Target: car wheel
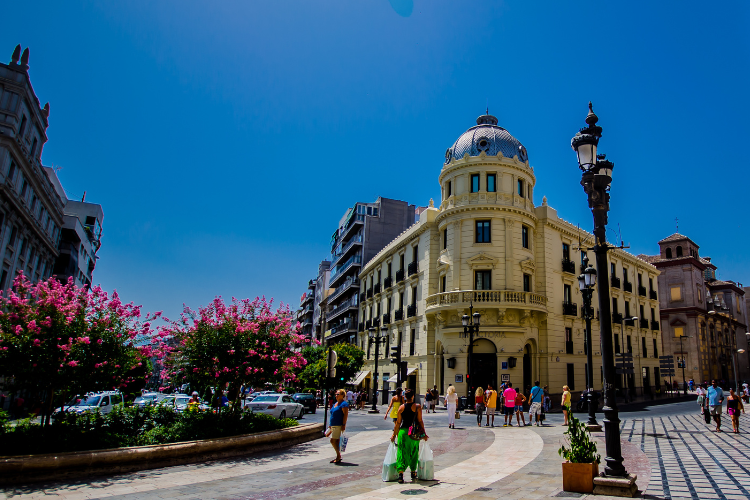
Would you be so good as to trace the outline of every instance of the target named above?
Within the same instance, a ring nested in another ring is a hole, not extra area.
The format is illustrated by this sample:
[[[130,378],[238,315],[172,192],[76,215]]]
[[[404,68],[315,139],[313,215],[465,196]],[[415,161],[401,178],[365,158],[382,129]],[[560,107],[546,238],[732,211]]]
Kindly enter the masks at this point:
[[[286,417],[286,411],[284,410],[280,413],[279,418],[281,419],[285,419]]]

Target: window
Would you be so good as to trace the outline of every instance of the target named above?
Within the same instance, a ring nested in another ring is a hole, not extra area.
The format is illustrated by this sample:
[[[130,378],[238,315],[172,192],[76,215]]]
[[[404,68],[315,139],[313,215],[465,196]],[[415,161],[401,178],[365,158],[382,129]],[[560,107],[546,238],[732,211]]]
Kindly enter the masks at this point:
[[[476,232],[475,243],[491,243],[490,230],[490,221],[476,221]]]
[[[641,287],[643,286],[643,278],[642,274],[639,273],[638,276],[638,286]]]
[[[587,255],[586,252],[582,251],[580,253],[580,258],[581,262],[580,262],[582,269],[584,265],[584,259],[585,259]]]
[[[630,305],[629,301],[625,301],[625,311],[624,313],[626,318],[630,318],[631,316],[630,309]]]
[[[652,291],[654,290],[653,285],[653,278],[650,277],[649,280],[649,290]]]
[[[567,243],[563,243],[562,246],[563,259],[567,261],[571,260],[570,259],[570,245]]]
[[[640,310],[640,318],[641,320],[645,320],[645,314],[644,305],[640,305],[639,312]]]
[[[614,334],[614,343],[615,353],[620,353],[620,347],[619,336],[618,334]]]
[[[399,297],[399,307],[402,308],[403,308],[404,302],[404,292],[400,292]]]
[[[445,292],[446,290],[446,277],[444,274],[441,278],[441,292]]]
[[[17,233],[17,228],[14,226],[13,226],[10,237],[9,243],[8,244],[13,247],[16,241]]]
[[[452,194],[452,182],[450,181],[448,181],[447,186],[447,195],[449,198]]]
[[[496,192],[496,174],[487,174],[487,191],[490,192]]]
[[[566,326],[565,331],[566,353],[567,354],[574,354],[573,349],[573,343],[572,328]]]
[[[611,263],[610,270],[611,275],[612,277],[616,277],[616,267],[615,263]]]
[[[653,308],[650,309],[651,313],[651,320],[654,321],[655,321],[655,309]]]
[[[523,282],[524,292],[531,292],[531,276],[528,274],[523,274]]]
[[[571,285],[567,284],[564,284],[564,301],[567,305],[572,303],[572,289]]]
[[[8,270],[7,269],[3,269],[2,274],[0,278],[0,288],[4,290],[6,287],[6,283],[8,274]]]
[[[487,270],[483,270],[481,271],[475,271],[475,290],[491,290],[491,271]]]
[[[404,260],[405,256],[402,252],[402,254],[400,254],[400,270],[404,270]]]
[[[657,339],[653,339],[653,352],[654,358],[658,358]]]
[[[24,137],[25,133],[26,126],[27,122],[27,119],[25,115],[22,115],[22,119],[21,124],[19,130],[19,136]]]
[[[681,246],[677,246],[676,249],[676,256],[678,257],[682,257],[683,255],[683,251]]]
[[[412,329],[410,334],[410,338],[409,355],[414,357],[415,353],[415,344],[416,330]]]
[[[392,264],[393,263],[389,262],[387,264],[387,277],[391,277],[392,275]]]
[[[522,244],[523,248],[529,248],[529,229],[526,225],[522,225]]]
[[[414,245],[413,248],[412,262],[417,262],[418,260],[418,245]]]
[[[613,314],[617,314],[618,312],[618,302],[617,298],[612,297],[612,312]]]
[[[647,357],[647,351],[646,338],[644,337],[641,338],[642,348],[642,357],[645,358]]]
[[[674,327],[674,336],[677,338],[683,336],[683,327]]]
[[[517,191],[519,196],[524,197],[524,182],[522,179],[518,179],[517,184]]]
[[[13,180],[15,172],[16,167],[14,162],[12,161],[11,160],[8,174],[8,178],[12,180]]]
[[[21,192],[21,196],[23,197],[27,194],[26,193],[28,187],[28,184],[26,180],[23,180]]]
[[[447,242],[448,230],[446,227],[443,232],[443,248],[444,250],[447,249]]]
[[[667,248],[666,251],[666,258],[668,259],[672,259],[672,253],[671,248]]]
[[[471,177],[471,193],[475,193],[479,191],[480,182],[480,178],[479,174],[472,174]]]
[[[670,288],[671,300],[672,301],[678,301],[682,300],[681,297],[681,288],[678,286],[674,286]]]
[[[627,344],[627,353],[633,354],[632,353],[632,348],[631,337],[632,336],[628,335],[626,340]]]
[[[412,300],[412,306],[416,306],[417,298],[417,287],[412,287],[412,292],[411,296]]]
[[[567,366],[567,384],[571,392],[575,390],[575,378],[574,380],[575,365],[572,363],[568,363]]]
[[[33,160],[35,157],[36,149],[38,141],[36,137],[33,140],[33,141],[30,154]]]

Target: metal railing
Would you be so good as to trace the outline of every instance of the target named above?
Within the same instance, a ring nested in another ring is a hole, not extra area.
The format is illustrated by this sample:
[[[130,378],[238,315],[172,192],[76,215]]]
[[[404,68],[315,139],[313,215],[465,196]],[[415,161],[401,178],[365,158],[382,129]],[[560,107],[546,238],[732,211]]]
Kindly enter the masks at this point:
[[[335,334],[350,329],[352,323],[350,319],[346,320],[331,328],[331,334]]]
[[[407,318],[416,316],[417,312],[417,308],[416,304],[412,304],[414,305],[409,305],[407,308]]]
[[[639,285],[638,290],[639,297],[640,296],[646,297],[647,295],[647,291],[645,287],[641,285]]]
[[[623,288],[625,292],[629,292],[632,293],[633,289],[632,284],[631,282],[625,281],[623,285]]]
[[[344,283],[336,288],[329,298],[329,302],[334,299],[347,289],[353,286],[359,287],[360,283],[359,279],[355,277],[349,277]],[[364,297],[361,298],[364,300]]]
[[[389,276],[384,279],[384,288],[386,289],[391,287],[393,281],[391,276]]]
[[[612,319],[613,323],[617,324],[621,324],[623,320],[623,316],[622,313],[612,313]]]
[[[653,300],[657,300],[657,292],[654,290],[650,290],[650,299]]]
[[[562,271],[568,273],[575,274],[576,267],[574,262],[568,259],[563,259],[562,262]]]
[[[362,256],[359,254],[355,254],[350,258],[346,261],[335,268],[331,273],[331,280],[332,280],[339,275],[344,271],[350,266],[354,264],[361,264],[362,260]]]
[[[346,244],[333,258],[332,265],[335,265],[340,258],[355,244],[361,244],[363,240],[362,234],[359,234],[350,239]]]
[[[326,319],[327,321],[333,318],[341,313],[346,310],[353,307],[357,307],[357,302],[356,297],[353,297],[341,303],[336,306],[333,310],[326,313]]]
[[[659,330],[659,322],[657,321],[653,321],[652,319],[651,324],[651,329],[654,330]]]
[[[563,302],[563,315],[568,315],[577,316],[577,304],[573,303],[565,302]]]
[[[382,316],[382,321],[383,325],[386,325],[391,323],[391,318],[390,313],[387,313]]]
[[[621,283],[620,279],[615,276],[611,276],[611,287],[618,288],[618,289],[621,288]]]
[[[404,281],[405,274],[403,269],[401,269],[396,272],[396,282],[398,283]]]
[[[394,311],[394,321],[400,321],[404,319],[404,313],[403,308],[400,308]]]
[[[374,286],[374,294],[378,294],[381,293],[381,285],[380,283],[376,283]]]
[[[408,264],[408,275],[411,276],[417,274],[418,270],[418,263],[419,262],[415,261]]]
[[[642,318],[638,321],[640,321],[640,328],[644,329],[648,329],[649,325],[649,323],[647,319]]]

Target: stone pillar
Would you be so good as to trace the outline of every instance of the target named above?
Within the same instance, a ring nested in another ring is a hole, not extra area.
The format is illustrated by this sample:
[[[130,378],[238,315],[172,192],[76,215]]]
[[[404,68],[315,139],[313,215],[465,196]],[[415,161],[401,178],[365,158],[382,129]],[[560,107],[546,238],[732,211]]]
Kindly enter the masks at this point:
[[[454,252],[452,256],[452,266],[453,274],[452,278],[453,284],[452,286],[453,290],[460,290],[461,288],[460,282],[461,254],[462,224],[462,220],[453,222],[454,244]]]

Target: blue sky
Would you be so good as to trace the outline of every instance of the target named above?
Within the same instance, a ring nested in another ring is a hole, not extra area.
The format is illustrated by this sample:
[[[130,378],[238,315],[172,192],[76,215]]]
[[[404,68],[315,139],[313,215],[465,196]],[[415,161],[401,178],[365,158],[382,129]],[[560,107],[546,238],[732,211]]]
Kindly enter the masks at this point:
[[[487,107],[527,148],[537,175],[536,204],[545,196],[561,217],[589,228],[592,224],[570,140],[583,123],[591,99],[605,132],[599,147],[616,164],[609,226],[618,227],[634,253],[657,253],[657,240],[675,232],[675,216],[680,219],[680,232],[694,239],[719,268],[719,277],[749,283],[747,207],[748,66],[750,9],[742,1],[711,8],[700,2],[565,3],[561,2],[455,2],[427,0],[212,2],[183,1],[133,2],[23,2],[5,3],[0,47],[8,61],[17,42],[30,47],[30,77],[41,103],[51,102],[49,140],[43,152],[43,163],[63,168],[58,173],[70,197],[103,204],[105,214],[103,243],[93,281],[149,309],[177,317],[184,303],[195,308],[218,295],[244,297],[263,295],[296,305],[319,261],[329,254],[328,240],[344,211],[356,201],[371,201],[380,195],[420,204],[439,199],[438,177],[445,151]]]

